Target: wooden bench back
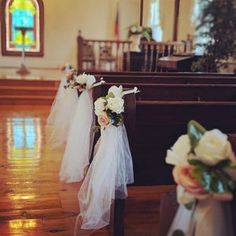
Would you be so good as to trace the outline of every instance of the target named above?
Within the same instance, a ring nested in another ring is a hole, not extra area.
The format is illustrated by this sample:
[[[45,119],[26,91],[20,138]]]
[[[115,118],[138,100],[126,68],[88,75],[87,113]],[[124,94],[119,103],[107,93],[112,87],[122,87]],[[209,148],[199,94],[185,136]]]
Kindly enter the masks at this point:
[[[132,88],[136,86],[142,91],[137,95],[137,100],[146,100],[169,101],[236,101],[236,84],[170,84],[142,83],[115,83],[118,85],[123,84],[127,88]],[[102,86],[109,88],[113,83],[107,83]]]
[[[109,83],[162,83],[183,84],[236,84],[236,77],[230,76],[217,76],[219,77],[211,76],[181,76],[175,75],[165,76],[161,75],[157,76],[153,75],[154,76],[146,75],[134,75],[136,76],[130,75],[103,75],[104,80]],[[100,75],[96,77],[100,78],[102,76]]]

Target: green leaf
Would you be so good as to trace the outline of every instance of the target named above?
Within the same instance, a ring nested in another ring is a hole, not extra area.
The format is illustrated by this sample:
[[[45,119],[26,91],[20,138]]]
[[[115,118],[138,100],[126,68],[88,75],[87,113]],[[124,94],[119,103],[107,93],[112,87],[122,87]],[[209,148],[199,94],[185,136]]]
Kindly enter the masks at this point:
[[[185,235],[183,231],[179,229],[178,229],[174,231],[172,235],[173,236],[184,236]]]
[[[184,204],[185,208],[188,210],[192,210],[193,207],[195,202],[189,202],[191,203]]]
[[[189,164],[196,166],[200,166],[204,168],[208,168],[208,166],[199,160],[194,159],[190,159],[188,160]]]
[[[190,120],[187,126],[187,132],[189,136],[192,149],[194,149],[197,145],[199,141],[203,135],[206,131],[206,129],[200,124],[196,121],[195,120],[191,120],[191,122]]]
[[[230,166],[231,162],[231,161],[227,159],[227,160],[220,161],[220,162],[213,166],[213,168],[218,169],[222,169],[227,167]]]

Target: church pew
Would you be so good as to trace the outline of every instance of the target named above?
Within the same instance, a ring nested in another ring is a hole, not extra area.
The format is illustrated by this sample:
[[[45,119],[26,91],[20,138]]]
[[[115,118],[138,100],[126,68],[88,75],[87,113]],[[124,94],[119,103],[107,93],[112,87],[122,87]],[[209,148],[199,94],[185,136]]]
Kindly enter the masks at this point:
[[[180,102],[167,102],[145,101],[137,101],[136,106],[136,114],[135,131],[133,137],[130,141],[131,150],[134,164],[135,182],[135,186],[152,185],[160,185],[173,184],[172,167],[166,164],[165,161],[166,152],[174,143],[180,135],[186,133],[186,125],[189,120],[194,119],[200,122],[208,129],[218,128],[225,133],[236,133],[236,102],[227,102],[223,103],[217,102]],[[123,206],[118,207],[120,211]],[[235,202],[233,202],[233,207],[235,207]]]
[[[115,74],[117,75],[101,75],[97,76],[98,79],[102,76],[106,82],[113,83],[171,83],[178,84],[176,83],[185,84],[236,84],[236,77],[232,76],[188,76],[176,75],[164,76],[162,75],[158,76],[152,75],[154,76],[135,74],[137,75],[119,75]]]
[[[135,174],[135,184],[138,185],[165,184],[172,184],[171,166],[165,164],[165,160],[166,150],[170,148],[181,134],[186,133],[186,125],[190,119],[196,120],[204,125],[208,129],[218,128],[225,133],[236,133],[236,102],[198,102],[160,101],[137,101],[136,106],[136,117],[135,130],[131,145]]]
[[[135,83],[122,83],[126,88],[132,88],[136,85],[141,92],[137,96],[137,100],[148,100],[169,101],[236,101],[236,84],[177,84],[157,84]],[[120,85],[120,83],[107,83],[103,85],[105,90],[114,84]]]
[[[92,74],[100,76],[107,76],[116,75],[123,76],[121,75],[134,76],[138,75],[145,76],[182,76],[180,77],[187,76],[191,76],[210,77],[236,77],[236,74],[234,73],[216,73],[210,72],[212,73],[202,72],[153,72],[131,71],[123,71],[119,72],[109,71],[87,71],[86,73]],[[83,73],[83,71],[80,71],[80,73]]]
[[[236,133],[236,102],[218,102],[175,101],[147,101],[142,100],[133,102],[131,113],[126,109],[125,117],[129,117],[129,125],[133,130],[130,134],[127,127],[134,166],[135,181],[134,185],[138,186],[143,185],[158,185],[173,184],[172,171],[171,166],[165,163],[166,150],[169,149],[180,135],[186,133],[186,125],[189,120],[194,119],[203,124],[207,129],[218,128],[225,133]],[[120,236],[124,235],[124,221],[123,217],[124,211],[124,201],[117,199],[115,202],[112,222],[114,227],[112,231],[114,236]],[[98,87],[99,91],[99,96],[106,94],[107,87]],[[119,235],[115,233],[119,231]]]
[[[134,134],[130,136],[130,144],[134,159],[134,163],[136,175],[135,184],[166,184],[171,183],[170,178],[170,167],[165,165],[164,158],[166,151],[174,142],[180,134],[186,132],[186,125],[190,119],[194,119],[200,122],[208,129],[216,127],[227,133],[236,133],[236,101],[229,101],[219,100],[216,93],[210,101],[180,101],[176,100],[170,101],[146,100],[142,98],[143,89],[141,93],[136,95],[140,100],[136,100],[136,106],[133,106],[132,113],[126,116],[129,117],[131,126],[133,126]],[[107,90],[110,86],[106,85],[99,87],[99,96],[106,94]],[[160,171],[160,175],[156,175],[156,171]]]

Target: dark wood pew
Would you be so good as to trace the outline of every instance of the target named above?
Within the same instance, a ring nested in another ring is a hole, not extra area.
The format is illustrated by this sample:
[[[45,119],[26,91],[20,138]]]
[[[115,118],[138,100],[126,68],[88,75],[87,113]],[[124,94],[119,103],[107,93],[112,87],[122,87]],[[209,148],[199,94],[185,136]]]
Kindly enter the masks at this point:
[[[200,122],[208,129],[218,128],[225,133],[235,133],[236,129],[236,103],[210,102],[203,102],[199,103],[193,102],[173,102],[137,101],[136,108],[136,122],[132,145],[132,151],[135,175],[135,185],[154,185],[173,184],[172,167],[165,163],[166,150],[170,148],[181,134],[186,133],[186,124],[190,119],[194,119]],[[173,218],[177,204],[173,201],[166,212],[167,204],[161,204],[161,218],[163,212]],[[162,219],[160,219],[160,230],[162,231],[168,229],[168,225],[165,225]],[[232,203],[232,211],[235,217],[235,200]],[[173,199],[173,196],[169,195],[170,199]],[[167,234],[160,234],[163,236]]]
[[[135,181],[134,185],[138,186],[143,185],[158,185],[173,184],[172,171],[172,167],[166,164],[165,161],[166,152],[174,143],[180,135],[186,133],[186,125],[190,119],[194,119],[198,121],[208,129],[218,128],[225,133],[236,133],[236,102],[210,101],[212,102],[196,101],[148,101],[143,100],[135,101],[133,99],[132,111],[129,115],[129,109],[126,110],[125,117],[129,117],[130,127],[135,131],[130,133],[129,139],[134,165]],[[114,222],[113,235],[124,236],[124,231],[123,217],[124,209],[124,202],[116,199],[115,209],[112,222]],[[99,97],[107,93],[107,86],[101,86],[99,89]],[[119,235],[115,233],[119,231]]]
[[[165,164],[165,160],[166,150],[170,148],[176,140],[181,134],[186,133],[186,125],[190,119],[196,120],[203,124],[208,129],[217,128],[221,130],[225,133],[236,133],[236,102],[181,102],[173,101],[169,102],[147,101],[137,101],[136,108],[136,120],[135,131],[132,142],[132,150],[135,173],[135,185],[168,184],[172,183],[171,167]]]
[[[234,73],[218,73],[208,72],[210,73],[202,72],[146,72],[138,71],[140,72],[130,71],[121,71],[117,72],[113,71],[92,71],[86,71],[86,73],[87,73],[99,76],[109,76],[113,75],[122,76],[124,75],[129,76],[138,76],[136,75],[145,76],[157,76],[155,77],[161,76],[159,77],[168,76],[178,76],[180,77],[191,76],[198,77],[196,76],[203,77],[236,77],[236,74]],[[80,73],[82,73],[85,71],[79,70]]]
[[[142,75],[136,74],[138,75],[100,75],[96,77],[98,78],[103,77],[106,82],[113,83],[163,83],[184,84],[236,84],[236,77],[230,76],[225,77],[217,76],[218,77],[212,76],[182,76],[178,75],[163,76],[162,75],[158,76]]]
[[[151,84],[141,83],[121,83],[127,88],[132,88],[136,85],[141,92],[142,93],[137,94],[137,100],[147,100],[170,101],[236,101],[236,84],[155,84],[149,83]],[[115,84],[120,86],[120,83],[107,83],[103,85],[107,91],[109,87]]]

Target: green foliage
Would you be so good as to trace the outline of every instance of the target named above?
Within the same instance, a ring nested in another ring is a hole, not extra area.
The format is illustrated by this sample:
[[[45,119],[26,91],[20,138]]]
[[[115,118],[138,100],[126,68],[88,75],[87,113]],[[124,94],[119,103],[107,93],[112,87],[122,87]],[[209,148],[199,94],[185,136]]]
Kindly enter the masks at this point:
[[[230,192],[231,191],[235,188],[235,183],[231,178],[225,171],[225,168],[230,166],[231,161],[227,159],[220,162],[215,165],[211,166],[210,166],[206,164],[201,161],[193,159],[189,159],[188,161],[190,165],[194,166],[193,170],[192,171],[192,175],[200,184],[207,192],[218,193]],[[197,122],[193,120],[191,120],[188,124],[188,134],[190,138],[191,148],[192,146],[192,152],[194,152],[194,148],[195,148],[202,137],[206,130],[202,125]]]
[[[128,38],[132,35],[141,35],[142,37],[143,38],[149,41],[152,40],[153,40],[152,37],[152,28],[148,27],[143,27],[138,25],[138,24],[134,24],[128,27]]]
[[[235,188],[235,184],[234,182],[229,175],[223,169],[227,164],[229,162],[223,161],[214,166],[208,166],[205,164],[199,161],[195,160],[190,160],[189,163],[195,166],[192,171],[192,176],[197,179],[197,180],[201,185],[207,192],[218,193],[230,192],[231,191]]]
[[[193,120],[189,121],[189,122],[187,126],[187,132],[190,139],[190,141],[192,149],[194,149],[197,145],[199,141],[203,135],[206,131],[206,130],[202,125],[197,122]]]
[[[108,109],[107,112],[107,114],[109,118],[111,121],[112,125],[114,125],[116,127],[121,126],[119,125],[123,124],[123,114],[119,114],[115,113]]]
[[[195,201],[188,203],[184,205],[187,210],[192,210],[195,203]]]
[[[185,235],[183,231],[178,229],[174,231],[172,235],[173,236],[184,236]]]
[[[198,45],[204,47],[205,51],[203,58],[194,63],[191,70],[196,71],[217,72],[219,68],[227,67],[227,60],[231,57],[236,59],[236,0],[201,0],[201,4],[205,6],[202,12],[200,23],[196,29],[200,31],[200,36],[209,39],[207,43],[200,44]]]

